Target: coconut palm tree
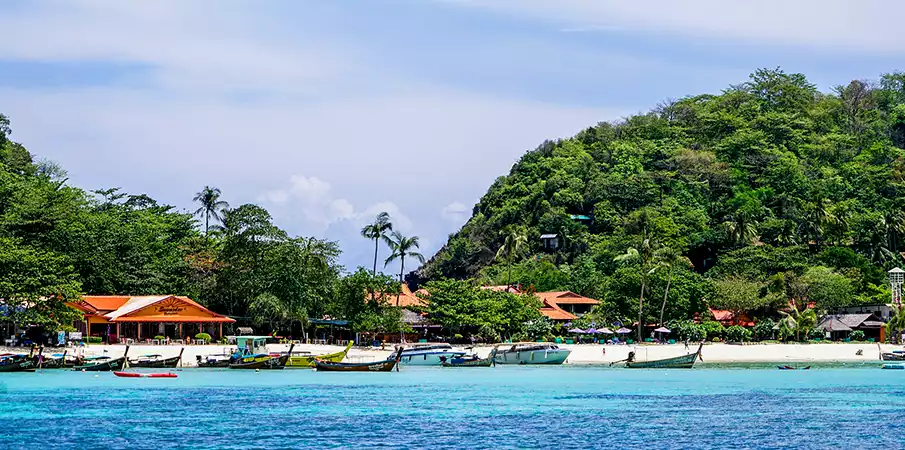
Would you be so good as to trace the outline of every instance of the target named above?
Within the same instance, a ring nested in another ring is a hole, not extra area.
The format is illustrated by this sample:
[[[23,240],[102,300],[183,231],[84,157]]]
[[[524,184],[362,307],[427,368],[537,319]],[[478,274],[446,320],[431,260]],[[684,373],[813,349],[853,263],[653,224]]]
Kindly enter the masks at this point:
[[[196,215],[203,215],[205,219],[205,235],[207,235],[210,227],[210,218],[212,217],[218,221],[222,220],[220,213],[222,210],[229,207],[228,202],[220,200],[221,192],[219,188],[214,188],[206,185],[203,190],[197,193],[193,199],[194,202],[198,202],[201,206],[193,213]]]
[[[689,259],[673,248],[669,247],[665,247],[656,252],[655,258],[659,266],[667,269],[667,281],[660,313],[658,326],[663,326],[665,308],[668,297],[673,269],[677,266],[681,266],[694,267]]]
[[[641,285],[641,290],[639,298],[638,340],[642,339],[643,315],[643,304],[644,294],[647,287],[648,276],[656,271],[657,267],[652,267],[653,251],[652,245],[649,238],[642,239],[642,245],[637,249],[633,247],[628,248],[625,253],[614,258],[614,261],[622,263],[632,263],[636,261],[640,263]]]
[[[392,231],[393,225],[390,220],[390,215],[386,212],[381,212],[376,218],[374,222],[363,227],[361,231],[362,236],[368,239],[372,239],[375,245],[374,254],[373,275],[376,275],[376,270],[378,258],[378,246],[380,239],[386,239],[388,231]]]
[[[898,343],[901,330],[905,330],[905,306],[901,305],[893,305],[889,321],[885,324],[886,334],[890,342],[894,343]]]
[[[400,273],[399,275],[400,283],[404,283],[404,263],[406,257],[414,258],[423,264],[425,256],[414,250],[419,248],[419,237],[415,236],[407,237],[403,235],[398,231],[395,231],[388,236],[383,237],[385,241],[392,251],[391,255],[385,260],[385,266],[396,259],[400,259]],[[397,307],[401,293],[397,295]]]
[[[524,250],[527,243],[527,237],[524,228],[512,228],[506,235],[503,243],[496,253],[496,259],[505,259],[508,267],[507,272],[507,286],[506,291],[509,291],[511,284],[511,271],[512,261],[514,257],[518,257]]]

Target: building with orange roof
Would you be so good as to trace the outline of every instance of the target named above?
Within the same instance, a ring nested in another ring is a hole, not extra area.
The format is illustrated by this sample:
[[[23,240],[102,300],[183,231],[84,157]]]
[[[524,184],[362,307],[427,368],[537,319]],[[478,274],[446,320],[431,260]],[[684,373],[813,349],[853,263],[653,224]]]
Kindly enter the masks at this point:
[[[406,283],[401,283],[401,292],[399,295],[393,294],[378,294],[382,300],[386,302],[388,306],[397,306],[402,308],[411,307],[426,307],[426,302],[418,295],[427,295],[427,291],[424,289],[420,289],[413,293]]]
[[[489,286],[482,286],[481,289],[494,291],[501,292],[507,292],[515,294],[521,294],[522,292],[519,286],[515,285],[510,286],[504,285],[491,285]]]
[[[546,305],[566,312],[574,317],[567,319],[557,319],[560,320],[570,320],[587,313],[595,306],[599,305],[599,301],[591,298],[585,297],[570,291],[557,291],[555,292],[538,292],[534,294]]]
[[[210,334],[215,339],[222,337],[222,323],[234,323],[236,320],[211,311],[187,297],[170,295],[144,296],[101,296],[89,295],[76,302],[66,303],[71,307],[83,313],[84,321],[76,327],[87,336],[105,336],[110,343],[131,339],[140,341],[159,335],[177,339],[203,332]]]
[[[745,327],[753,327],[755,324],[753,320],[744,312],[737,314],[728,310],[721,310],[713,308],[709,308],[711,314],[714,320],[726,327],[738,325]]]

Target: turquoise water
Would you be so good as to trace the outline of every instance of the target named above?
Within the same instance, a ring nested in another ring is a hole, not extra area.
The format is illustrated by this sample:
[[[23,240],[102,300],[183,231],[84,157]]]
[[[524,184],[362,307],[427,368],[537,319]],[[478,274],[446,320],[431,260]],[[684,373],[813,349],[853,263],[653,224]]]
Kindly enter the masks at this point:
[[[309,370],[259,372],[190,369],[179,371],[179,379],[120,379],[107,372],[98,374],[48,370],[41,373],[0,374],[0,448],[299,448],[303,447],[476,448],[548,447],[565,448],[778,448],[901,447],[905,441],[905,372],[879,370],[876,364],[854,368],[822,367],[806,371],[780,371],[775,369],[699,368],[691,370],[633,370],[572,366],[451,369],[406,367],[394,373],[320,373]]]

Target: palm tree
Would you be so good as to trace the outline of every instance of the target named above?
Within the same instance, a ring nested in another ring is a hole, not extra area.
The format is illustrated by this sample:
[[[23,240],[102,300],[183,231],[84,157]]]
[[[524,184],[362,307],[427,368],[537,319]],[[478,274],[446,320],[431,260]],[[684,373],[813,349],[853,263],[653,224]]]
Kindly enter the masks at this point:
[[[750,220],[743,214],[737,213],[722,224],[728,236],[731,243],[735,245],[749,244],[758,239],[756,221]]]
[[[496,254],[496,259],[505,259],[508,265],[507,274],[507,286],[506,291],[510,291],[511,281],[511,268],[513,257],[517,257],[523,252],[524,248],[527,244],[527,237],[523,228],[513,228],[506,235],[503,244],[498,250]]]
[[[386,212],[381,212],[376,218],[374,222],[363,227],[361,231],[362,236],[368,239],[373,239],[375,245],[374,256],[373,275],[376,275],[376,271],[378,256],[378,244],[380,239],[386,239],[387,233],[388,231],[392,231],[393,226],[390,220],[390,215]]]
[[[817,319],[816,310],[807,307],[804,311],[800,311],[794,303],[791,303],[789,312],[783,311],[779,311],[783,317],[780,321],[780,335],[788,337],[793,331],[796,335],[796,340],[801,341],[801,332],[804,331],[807,338],[807,333],[817,324]]]
[[[628,248],[625,254],[620,255],[614,258],[614,261],[622,263],[640,262],[641,284],[641,290],[639,300],[638,339],[642,340],[643,314],[643,303],[644,295],[647,285],[648,276],[655,271],[658,267],[648,268],[651,264],[653,253],[652,245],[649,239],[644,238],[640,250],[632,247]]]
[[[655,257],[659,266],[667,268],[667,281],[660,313],[658,326],[663,326],[665,308],[671,283],[671,277],[674,269],[677,265],[681,265],[693,267],[689,259],[673,248],[666,247],[656,252]]]
[[[419,236],[404,237],[399,231],[395,231],[391,234],[383,238],[392,251],[391,255],[385,260],[385,266],[396,259],[400,259],[400,273],[399,275],[400,283],[404,282],[403,276],[404,274],[404,262],[406,257],[414,258],[423,264],[424,256],[420,253],[414,250],[419,248]],[[400,292],[397,296],[397,307],[399,304]]]
[[[220,200],[221,192],[219,188],[213,188],[209,186],[205,186],[203,190],[197,193],[192,201],[198,202],[201,206],[193,213],[196,215],[203,215],[205,219],[205,235],[207,235],[209,230],[209,223],[211,216],[216,220],[221,221],[220,211],[229,207],[228,202]]]
[[[893,305],[889,321],[885,324],[886,334],[891,343],[898,343],[899,339],[900,331],[905,330],[905,306],[899,305]]]

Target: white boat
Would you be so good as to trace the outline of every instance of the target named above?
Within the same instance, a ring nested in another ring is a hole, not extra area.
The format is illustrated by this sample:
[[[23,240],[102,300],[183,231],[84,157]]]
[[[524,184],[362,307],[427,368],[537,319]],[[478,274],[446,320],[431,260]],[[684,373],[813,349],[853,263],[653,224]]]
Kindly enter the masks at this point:
[[[564,348],[559,348],[556,344],[550,343],[524,342],[525,343],[503,344],[497,346],[494,360],[496,364],[563,364],[572,351]]]
[[[466,354],[465,350],[453,348],[449,343],[429,343],[427,344],[417,344],[407,347],[403,350],[401,355],[400,364],[405,365],[433,365],[440,366],[442,361],[449,360],[455,357],[460,357]]]

